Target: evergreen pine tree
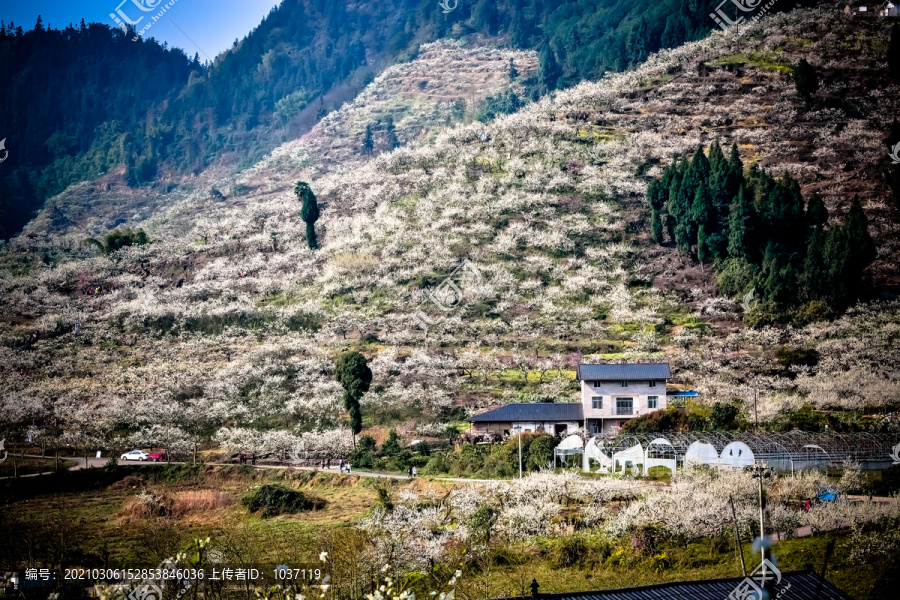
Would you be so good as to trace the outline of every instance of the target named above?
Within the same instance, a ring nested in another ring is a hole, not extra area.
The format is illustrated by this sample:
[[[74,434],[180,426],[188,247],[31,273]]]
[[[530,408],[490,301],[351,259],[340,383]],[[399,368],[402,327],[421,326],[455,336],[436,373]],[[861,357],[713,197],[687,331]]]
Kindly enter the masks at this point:
[[[510,28],[510,39],[513,45],[518,48],[523,49],[528,47],[528,43],[529,31],[523,15],[524,9],[518,3],[514,2],[512,6],[513,13]]]
[[[742,185],[739,189],[737,196],[732,204],[729,216],[728,256],[736,258],[749,258],[748,234],[748,230],[751,219],[751,213],[752,207]]]
[[[850,250],[844,226],[836,226],[827,231],[823,254],[826,272],[825,285],[828,293],[833,299],[835,306],[844,307],[852,295],[851,287],[853,277],[848,268]]]
[[[896,79],[900,79],[900,26],[895,23],[891,28],[889,45],[887,53],[887,61],[891,75]]]
[[[853,197],[844,226],[852,253],[850,259],[851,267],[855,272],[860,273],[876,258],[876,250],[874,242],[868,231],[868,221],[861,206],[859,195]]]
[[[716,138],[710,146],[708,158],[710,164],[711,174],[714,175],[720,170],[724,170],[727,164],[727,162],[718,140]]]
[[[708,224],[700,224],[697,230],[697,254],[698,260],[702,263],[707,263],[713,258],[710,247],[710,240],[706,230],[707,230]]]
[[[361,431],[362,425],[360,402],[361,398],[369,389],[373,378],[372,371],[368,366],[365,357],[357,351],[350,351],[343,354],[338,358],[335,368],[335,377],[344,389],[344,405],[350,416],[350,424],[355,446],[355,435]]]
[[[539,57],[539,72],[538,76],[540,85],[547,91],[555,90],[562,72],[555,53],[548,43],[545,43],[541,50]]]
[[[811,195],[807,205],[806,216],[807,224],[812,227],[819,226],[824,226],[827,222],[828,216],[828,212],[820,195],[816,192]]]
[[[707,233],[710,233],[710,227],[714,225],[714,212],[709,192],[706,186],[701,185],[696,188],[690,211],[690,220],[696,228],[702,225],[707,225]]]
[[[519,73],[515,66],[513,59],[510,56],[509,63],[508,74],[511,81],[519,77]]]
[[[663,231],[662,222],[658,210],[654,208],[651,208],[651,238],[656,242],[660,244],[663,243]]]
[[[365,154],[369,155],[373,152],[374,148],[374,144],[373,133],[371,124],[366,124],[363,142],[363,150]]]
[[[299,200],[302,204],[301,211],[301,218],[306,224],[306,228],[308,247],[313,250],[318,249],[317,236],[315,230],[315,223],[318,219],[320,214],[316,198],[310,187],[307,183],[301,181],[296,184],[294,191]]]
[[[392,116],[388,116],[386,122],[386,129],[387,143],[388,147],[392,150],[396,148],[400,145],[396,132],[394,122]]]
[[[804,275],[806,292],[809,299],[818,299],[824,296],[828,288],[828,274],[824,260],[825,233],[818,223],[814,229],[808,245],[804,267]]]
[[[800,96],[808,100],[810,96],[818,90],[818,77],[814,67],[808,63],[805,59],[801,59],[798,64],[794,69],[794,79],[796,90]]]

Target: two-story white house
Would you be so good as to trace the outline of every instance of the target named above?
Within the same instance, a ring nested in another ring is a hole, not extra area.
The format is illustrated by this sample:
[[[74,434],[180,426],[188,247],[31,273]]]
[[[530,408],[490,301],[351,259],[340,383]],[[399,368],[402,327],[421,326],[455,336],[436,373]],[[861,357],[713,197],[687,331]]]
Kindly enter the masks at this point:
[[[581,384],[581,395],[585,432],[589,434],[614,433],[630,419],[667,408],[666,395],[666,383],[672,377],[668,363],[639,363],[637,364],[580,364],[577,370],[577,377]]]

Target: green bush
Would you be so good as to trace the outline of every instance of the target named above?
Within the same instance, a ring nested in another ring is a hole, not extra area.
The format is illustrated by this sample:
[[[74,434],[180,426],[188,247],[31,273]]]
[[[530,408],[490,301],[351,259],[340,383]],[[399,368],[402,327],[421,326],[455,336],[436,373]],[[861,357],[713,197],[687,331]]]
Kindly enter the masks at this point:
[[[552,435],[537,435],[531,442],[528,447],[526,466],[529,470],[538,470],[554,460],[554,450],[560,441]]]
[[[552,563],[557,568],[567,568],[578,564],[582,562],[588,554],[589,550],[589,546],[583,536],[578,535],[560,537],[552,552]]]
[[[374,438],[369,435],[362,435],[358,441],[356,446],[352,451],[349,458],[352,465],[358,468],[371,468],[374,463],[374,456],[377,444]]]
[[[242,499],[242,504],[252,512],[262,510],[261,517],[266,518],[283,514],[292,514],[307,510],[316,510],[325,506],[325,501],[319,498],[308,496],[299,491],[289,489],[279,484],[267,484],[255,489]]]

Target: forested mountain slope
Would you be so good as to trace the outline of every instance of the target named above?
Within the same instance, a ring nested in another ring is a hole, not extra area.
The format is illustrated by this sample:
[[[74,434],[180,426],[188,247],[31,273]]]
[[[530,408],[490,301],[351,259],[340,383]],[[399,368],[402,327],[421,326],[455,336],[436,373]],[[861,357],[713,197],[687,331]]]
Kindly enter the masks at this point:
[[[386,66],[415,57],[420,45],[441,38],[476,40],[497,39],[514,48],[540,50],[541,70],[526,86],[529,97],[636,64],[661,47],[670,47],[707,35],[713,26],[705,3],[694,0],[673,0],[661,3],[649,0],[568,0],[550,3],[522,0],[460,2],[448,13],[434,0],[393,0],[353,2],[318,0],[285,0],[239,43],[204,66],[196,55],[191,61],[178,49],[165,49],[152,40],[131,41],[133,36],[97,23],[49,31],[41,22],[30,32],[14,26],[0,28],[0,88],[0,132],[7,137],[12,159],[0,168],[2,239],[14,235],[44,201],[70,185],[124,167],[124,180],[130,187],[165,186],[170,173],[195,173],[215,163],[249,167],[277,145],[305,133],[320,117],[349,100]]]
[[[759,388],[761,420],[790,420],[805,407],[844,411],[850,427],[878,424],[857,419],[897,408],[900,308],[896,302],[855,306],[839,319],[797,327],[744,329],[734,325],[741,311],[734,299],[716,295],[709,268],[683,294],[666,283],[694,260],[650,243],[647,186],[678,155],[689,156],[718,138],[727,149],[736,144],[741,164],[789,172],[805,195],[816,188],[831,216],[827,228],[841,221],[853,195],[858,194],[878,251],[870,272],[895,277],[897,217],[884,176],[853,174],[861,165],[887,165],[884,116],[896,111],[896,85],[886,78],[887,23],[850,20],[837,10],[803,10],[768,18],[751,27],[738,46],[722,33],[655,56],[638,68],[548,96],[511,115],[449,129],[432,139],[408,135],[409,145],[360,161],[339,145],[318,145],[350,166],[308,160],[296,145],[278,151],[251,169],[252,182],[230,175],[208,180],[220,189],[246,182],[246,196],[211,197],[208,189],[180,190],[143,224],[151,243],[114,250],[74,251],[82,235],[21,240],[31,250],[5,254],[0,296],[2,312],[3,415],[45,423],[55,414],[73,439],[121,437],[167,444],[212,436],[229,447],[283,449],[314,429],[330,430],[344,422],[339,386],[330,373],[334,353],[352,345],[369,354],[376,382],[362,401],[366,425],[441,422],[454,405],[472,408],[522,397],[572,398],[574,387],[562,371],[588,353],[609,359],[666,358],[682,383],[700,389],[702,404],[746,400],[752,387]],[[294,187],[298,178],[308,182],[323,207],[315,227],[320,248],[310,250]],[[459,305],[439,307],[432,291],[461,263],[467,269]],[[799,96],[790,72],[802,57],[822,73],[822,86],[809,100]],[[340,126],[357,134],[369,114],[352,126],[325,118],[318,133]],[[349,436],[319,434],[322,444],[349,443]],[[783,349],[806,351],[805,360],[784,359]],[[426,333],[415,316],[420,309],[429,323]],[[514,372],[540,373],[525,382]]]

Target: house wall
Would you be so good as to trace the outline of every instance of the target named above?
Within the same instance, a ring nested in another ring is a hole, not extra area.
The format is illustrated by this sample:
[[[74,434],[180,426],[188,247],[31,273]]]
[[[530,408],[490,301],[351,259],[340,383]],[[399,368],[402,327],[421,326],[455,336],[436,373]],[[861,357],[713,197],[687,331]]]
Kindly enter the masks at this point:
[[[588,435],[603,434],[612,434],[617,433],[618,429],[627,422],[630,418],[616,417],[614,418],[608,418],[604,420],[590,418],[586,420],[586,431]]]
[[[504,434],[504,432],[514,433],[512,429],[516,424],[523,428],[523,432],[536,433],[540,427],[543,427],[543,432],[550,434],[554,434],[555,430],[555,424],[564,425],[570,430],[580,427],[584,424],[577,421],[545,421],[541,422],[473,422],[473,430],[480,433],[493,433]]]
[[[648,380],[627,381],[627,386],[622,388],[621,381],[589,381],[581,381],[581,396],[585,418],[627,419],[636,417],[667,408],[666,399],[666,380],[655,380],[655,386],[651,386]],[[632,415],[616,415],[616,398],[632,398]],[[595,395],[602,397],[603,404],[602,409],[594,409],[592,399]],[[648,408],[648,400],[649,396],[657,396],[657,408]]]
[[[507,430],[511,430],[512,424],[508,422],[473,422],[473,430],[478,433],[493,433],[502,434]]]

